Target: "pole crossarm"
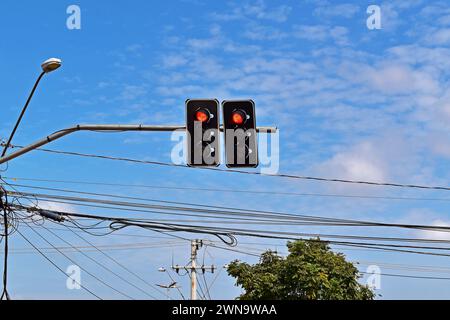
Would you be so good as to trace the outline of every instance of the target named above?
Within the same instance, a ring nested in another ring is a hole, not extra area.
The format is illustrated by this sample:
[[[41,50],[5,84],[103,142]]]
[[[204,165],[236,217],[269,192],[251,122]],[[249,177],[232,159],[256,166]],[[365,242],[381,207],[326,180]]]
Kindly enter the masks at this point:
[[[46,137],[10,154],[0,158],[0,164],[7,162],[36,149],[51,142],[78,131],[87,131],[110,132],[140,131],[159,132],[167,132],[181,130],[186,130],[186,125],[145,125],[141,124],[137,125],[111,124],[81,124],[75,126],[57,131]],[[275,127],[258,127],[256,132],[267,133],[275,133],[278,129]],[[223,126],[221,126],[219,130],[223,132]]]
[[[209,271],[213,272],[218,269],[213,265],[211,266],[198,266],[194,267],[190,266],[185,266],[175,265],[170,267],[176,271],[183,270],[188,271],[195,270],[193,269],[200,271]]]

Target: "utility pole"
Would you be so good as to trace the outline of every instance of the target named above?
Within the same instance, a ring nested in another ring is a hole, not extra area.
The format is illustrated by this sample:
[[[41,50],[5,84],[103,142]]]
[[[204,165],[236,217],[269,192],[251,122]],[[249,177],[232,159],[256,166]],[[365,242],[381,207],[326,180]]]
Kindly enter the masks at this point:
[[[197,243],[197,240],[192,240],[191,243],[191,300],[197,300],[197,275],[196,264],[197,252],[201,243],[201,242]]]
[[[191,274],[191,300],[197,300],[197,273],[199,269],[203,274],[207,271],[214,273],[215,269],[215,265],[207,266],[197,266],[197,253],[199,249],[203,246],[203,240],[191,240],[191,257],[190,266],[180,266],[178,265],[172,266],[172,269],[176,271],[177,275],[179,273],[180,269],[184,269]]]

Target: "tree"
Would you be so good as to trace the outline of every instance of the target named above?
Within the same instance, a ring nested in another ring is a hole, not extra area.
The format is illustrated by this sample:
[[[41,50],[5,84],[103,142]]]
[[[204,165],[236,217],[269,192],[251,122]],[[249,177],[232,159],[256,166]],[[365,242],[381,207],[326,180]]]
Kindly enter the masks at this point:
[[[236,285],[241,287],[246,291],[237,299],[246,300],[371,300],[376,296],[371,289],[358,283],[359,275],[358,270],[351,262],[347,262],[344,255],[340,253],[333,253],[327,243],[318,239],[304,240],[287,243],[289,253],[286,258],[281,257],[272,251],[267,251],[261,255],[259,263],[252,265],[236,260],[229,264],[227,270],[229,275],[236,278]]]

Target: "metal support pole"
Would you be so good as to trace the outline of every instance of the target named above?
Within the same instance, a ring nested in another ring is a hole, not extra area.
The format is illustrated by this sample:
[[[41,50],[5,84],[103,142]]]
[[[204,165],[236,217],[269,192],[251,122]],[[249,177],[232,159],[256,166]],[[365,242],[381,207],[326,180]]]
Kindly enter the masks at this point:
[[[163,132],[181,130],[186,130],[185,125],[119,125],[101,125],[95,124],[91,125],[78,125],[58,131],[38,141],[8,155],[0,158],[0,165],[38,148],[51,142],[78,131],[88,131],[111,132],[140,131]],[[258,127],[256,132],[269,133],[275,133],[278,129],[275,127]],[[223,131],[222,125],[219,130]],[[9,147],[8,143],[5,148]]]
[[[11,134],[1,154],[1,157],[5,156],[7,150],[12,140],[19,125],[30,102],[39,83],[42,78],[45,74],[47,72],[43,71],[39,76],[36,81],[28,98],[15,125]]]

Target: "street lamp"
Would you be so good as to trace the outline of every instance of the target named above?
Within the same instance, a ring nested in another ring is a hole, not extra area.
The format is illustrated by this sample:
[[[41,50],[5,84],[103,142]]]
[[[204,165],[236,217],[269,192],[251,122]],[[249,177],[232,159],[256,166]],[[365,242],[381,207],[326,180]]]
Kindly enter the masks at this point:
[[[2,152],[1,157],[5,156],[6,152],[19,125],[31,99],[39,83],[43,76],[47,73],[49,73],[57,69],[61,66],[61,60],[56,58],[50,58],[42,63],[41,68],[42,66],[42,71],[38,78],[37,79],[29,96],[22,110],[20,115],[10,136]]]
[[[42,67],[43,72],[48,73],[49,73],[57,69],[61,66],[62,63],[60,59],[54,58],[50,58],[42,63],[41,67]]]

